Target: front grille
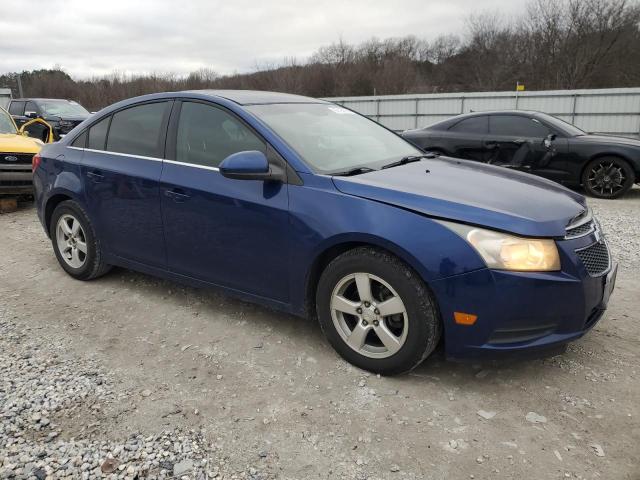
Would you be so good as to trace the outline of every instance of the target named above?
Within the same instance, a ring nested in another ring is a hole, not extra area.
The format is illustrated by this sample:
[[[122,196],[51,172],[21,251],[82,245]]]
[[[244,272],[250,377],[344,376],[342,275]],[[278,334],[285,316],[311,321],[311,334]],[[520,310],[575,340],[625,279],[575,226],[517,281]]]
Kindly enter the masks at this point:
[[[10,165],[23,164],[31,164],[34,154],[14,153],[0,153],[0,164]],[[11,160],[7,159],[11,157]]]
[[[609,251],[605,242],[601,241],[590,246],[580,250],[576,250],[576,253],[581,260],[585,268],[590,276],[595,277],[600,276],[608,270],[610,265],[610,260]]]
[[[589,233],[595,229],[594,221],[590,221],[571,228],[567,228],[565,238],[570,239],[580,237],[585,235]]]

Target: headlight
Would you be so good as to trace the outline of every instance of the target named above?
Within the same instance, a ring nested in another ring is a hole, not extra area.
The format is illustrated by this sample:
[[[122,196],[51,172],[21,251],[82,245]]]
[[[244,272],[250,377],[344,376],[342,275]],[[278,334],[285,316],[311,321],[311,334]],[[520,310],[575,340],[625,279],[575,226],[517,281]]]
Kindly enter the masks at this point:
[[[457,233],[471,244],[483,259],[489,268],[516,271],[560,271],[560,259],[555,241],[551,239],[539,239],[519,237],[491,230],[450,222],[439,222]]]

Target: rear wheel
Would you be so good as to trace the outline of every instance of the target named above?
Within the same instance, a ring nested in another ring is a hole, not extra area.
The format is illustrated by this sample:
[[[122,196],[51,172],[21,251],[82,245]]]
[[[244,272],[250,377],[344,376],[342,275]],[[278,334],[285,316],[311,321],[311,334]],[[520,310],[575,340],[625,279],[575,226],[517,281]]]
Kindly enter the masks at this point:
[[[441,328],[432,297],[422,279],[410,268],[397,258],[383,251],[366,247],[349,251],[333,260],[327,267],[320,278],[317,293],[317,310],[321,326],[328,340],[341,356],[358,367],[380,374],[391,375],[409,371],[419,364],[435,349],[440,337]]]
[[[582,177],[582,182],[586,192],[593,197],[614,199],[625,194],[633,185],[635,177],[633,170],[629,164],[623,159],[616,157],[602,157],[593,160],[587,164]]]
[[[69,200],[59,204],[53,212],[50,224],[50,235],[54,251],[61,266],[71,276],[80,280],[89,280],[104,275],[111,267],[104,262],[102,251],[90,221],[84,210],[76,202]]]

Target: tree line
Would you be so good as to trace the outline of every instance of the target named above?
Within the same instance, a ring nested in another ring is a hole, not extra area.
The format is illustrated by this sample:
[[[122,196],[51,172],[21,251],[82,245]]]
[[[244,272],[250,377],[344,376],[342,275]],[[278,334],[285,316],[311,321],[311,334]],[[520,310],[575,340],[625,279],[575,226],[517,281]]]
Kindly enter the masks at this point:
[[[458,35],[445,35],[429,40],[413,35],[400,38],[371,39],[356,46],[341,41],[320,48],[305,61],[289,58],[276,65],[264,65],[250,73],[221,75],[210,69],[202,69],[185,76],[170,74],[130,75],[118,74],[87,79],[74,79],[59,68],[20,72],[24,96],[74,99],[93,111],[122,99],[153,92],[211,88],[272,90],[321,97],[445,92],[514,90],[516,82],[525,83],[528,90],[622,87],[640,86],[640,6],[636,0],[531,0],[522,16],[508,20],[495,13],[480,13],[468,17],[465,31]],[[0,87],[10,86],[17,97],[17,72],[0,75]]]

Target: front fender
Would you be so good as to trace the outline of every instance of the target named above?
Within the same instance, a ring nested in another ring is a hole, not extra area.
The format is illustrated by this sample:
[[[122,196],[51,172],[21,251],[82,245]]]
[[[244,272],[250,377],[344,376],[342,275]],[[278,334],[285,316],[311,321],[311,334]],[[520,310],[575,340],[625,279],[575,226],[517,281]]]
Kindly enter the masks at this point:
[[[417,271],[427,284],[438,279],[484,268],[485,264],[477,253],[469,244],[456,234],[432,219],[417,213],[390,205],[342,193],[335,189],[329,177],[304,175],[304,186],[289,185],[291,225],[290,266],[291,298],[295,302],[305,297],[306,283],[317,259],[329,250],[341,245],[354,244],[365,244],[377,246],[393,253]],[[304,305],[291,305],[295,309],[304,309]]]

